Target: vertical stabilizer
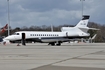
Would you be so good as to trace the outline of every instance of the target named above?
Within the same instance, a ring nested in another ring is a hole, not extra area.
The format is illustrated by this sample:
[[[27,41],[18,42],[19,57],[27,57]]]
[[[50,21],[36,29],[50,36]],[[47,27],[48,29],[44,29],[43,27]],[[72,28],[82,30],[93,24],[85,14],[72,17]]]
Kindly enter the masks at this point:
[[[88,15],[83,15],[83,16],[82,20],[74,27],[83,28],[87,27],[89,19],[90,16]]]

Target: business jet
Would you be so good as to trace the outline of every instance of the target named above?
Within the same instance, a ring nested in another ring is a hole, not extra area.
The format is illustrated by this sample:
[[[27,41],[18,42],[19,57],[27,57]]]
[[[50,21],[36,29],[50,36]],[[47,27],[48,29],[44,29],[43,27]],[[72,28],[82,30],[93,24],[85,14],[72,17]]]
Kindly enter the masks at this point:
[[[48,43],[48,45],[52,45],[52,46],[56,45],[60,46],[61,44],[61,43],[65,42],[70,41],[70,39],[78,38],[82,38],[90,36],[89,32],[88,34],[87,31],[89,28],[87,27],[88,21],[90,16],[86,15],[82,17],[84,18],[81,20],[80,21],[75,27],[62,27],[61,32],[53,32],[43,31],[45,32],[41,31],[23,31],[15,32],[15,33],[11,35],[6,37],[5,39],[4,37],[4,40],[15,41],[22,41],[22,43],[24,46],[25,44],[26,46],[25,41],[31,41],[43,43]]]

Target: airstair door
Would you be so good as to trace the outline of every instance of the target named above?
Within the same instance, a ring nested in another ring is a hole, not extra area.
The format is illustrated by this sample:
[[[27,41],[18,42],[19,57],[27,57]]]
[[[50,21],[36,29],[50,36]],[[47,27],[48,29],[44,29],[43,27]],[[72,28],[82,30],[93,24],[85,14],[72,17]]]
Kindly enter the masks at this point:
[[[22,33],[22,45],[26,45],[25,42],[25,37],[26,39],[25,33]]]

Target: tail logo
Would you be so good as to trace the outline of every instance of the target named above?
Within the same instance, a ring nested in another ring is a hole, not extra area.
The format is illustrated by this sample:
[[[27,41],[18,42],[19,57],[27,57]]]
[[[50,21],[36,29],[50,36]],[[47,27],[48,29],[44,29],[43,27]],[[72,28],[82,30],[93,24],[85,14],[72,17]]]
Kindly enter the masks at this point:
[[[81,22],[81,25],[86,25],[86,22],[84,20],[82,24]]]

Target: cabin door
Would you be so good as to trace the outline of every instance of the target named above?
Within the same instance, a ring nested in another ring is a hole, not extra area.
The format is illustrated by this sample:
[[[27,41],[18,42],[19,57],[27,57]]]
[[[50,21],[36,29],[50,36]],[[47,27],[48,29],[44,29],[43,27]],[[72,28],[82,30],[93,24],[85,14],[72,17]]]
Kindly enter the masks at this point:
[[[25,39],[25,33],[22,33],[22,39]]]
[[[25,42],[25,37],[26,37],[24,32],[23,34],[22,32],[22,45],[26,45]]]

